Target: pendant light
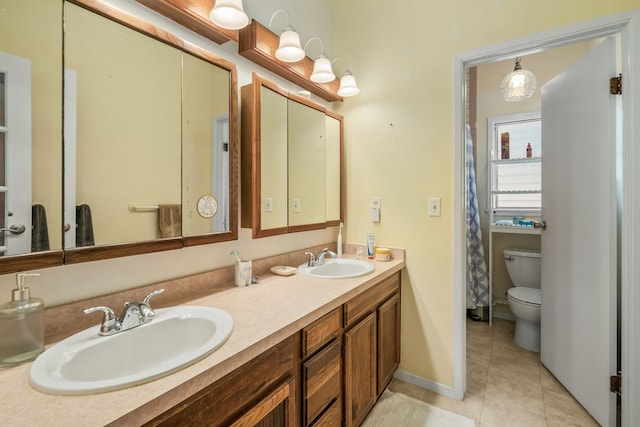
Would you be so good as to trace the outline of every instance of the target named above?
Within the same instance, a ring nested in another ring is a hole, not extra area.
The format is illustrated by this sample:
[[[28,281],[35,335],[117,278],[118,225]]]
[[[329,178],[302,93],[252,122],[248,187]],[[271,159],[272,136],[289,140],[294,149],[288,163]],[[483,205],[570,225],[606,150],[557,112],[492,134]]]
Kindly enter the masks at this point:
[[[219,27],[230,30],[238,30],[244,27],[249,23],[249,19],[243,9],[242,0],[215,0],[215,4],[210,12],[210,18],[213,23]]]
[[[283,9],[278,9],[272,16],[270,20],[269,26],[271,29],[272,22],[275,16],[280,12],[284,12],[287,17],[287,24],[284,28],[279,40],[279,46],[276,51],[275,54],[278,59],[284,62],[297,62],[301,60],[305,57],[305,53],[301,46],[299,35],[296,33],[294,28],[289,24],[289,14]]]
[[[537,83],[534,74],[527,70],[522,69],[520,63],[520,58],[516,58],[515,63],[514,71],[505,76],[502,81],[500,86],[503,99],[508,102],[515,102],[530,98],[535,91]]]
[[[323,45],[322,40],[317,37],[313,37],[305,43],[304,50],[306,51],[308,46],[311,41],[316,40],[320,42],[321,51],[320,53],[314,62],[313,70],[310,76],[310,80],[314,82],[321,83],[328,83],[332,81],[336,78],[331,66],[331,62],[324,53]]]

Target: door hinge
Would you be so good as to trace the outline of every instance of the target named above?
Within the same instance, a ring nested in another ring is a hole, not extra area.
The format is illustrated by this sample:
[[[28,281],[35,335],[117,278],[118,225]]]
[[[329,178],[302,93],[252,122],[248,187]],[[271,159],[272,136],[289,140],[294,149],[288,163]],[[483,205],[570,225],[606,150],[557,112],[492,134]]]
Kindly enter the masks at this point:
[[[610,94],[614,95],[618,95],[622,94],[622,86],[621,88],[622,80],[622,74],[619,74],[619,76],[611,78],[610,81]]]
[[[610,379],[610,390],[612,393],[616,393],[620,395],[621,395],[622,390],[621,377],[621,372],[619,372],[618,375],[611,376]]]

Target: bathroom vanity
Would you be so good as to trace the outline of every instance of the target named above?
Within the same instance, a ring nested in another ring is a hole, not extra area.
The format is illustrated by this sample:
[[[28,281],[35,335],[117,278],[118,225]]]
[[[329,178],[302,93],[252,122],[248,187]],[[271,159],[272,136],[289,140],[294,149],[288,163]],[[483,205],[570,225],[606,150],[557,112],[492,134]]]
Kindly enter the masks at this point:
[[[322,279],[296,275],[286,277],[265,275],[258,285],[231,288],[193,300],[187,304],[217,307],[231,313],[234,319],[234,330],[225,344],[202,360],[175,373],[145,384],[113,392],[79,396],[59,396],[40,393],[27,384],[30,364],[0,371],[0,380],[4,386],[0,400],[0,425],[67,425],[71,423],[84,426],[123,425],[232,425],[323,426],[338,425],[355,426],[360,424],[392,377],[399,363],[400,349],[400,272],[404,266],[404,251],[396,251],[391,262],[375,262],[375,272],[364,276],[345,279]],[[21,405],[39,410],[19,412],[12,410]]]

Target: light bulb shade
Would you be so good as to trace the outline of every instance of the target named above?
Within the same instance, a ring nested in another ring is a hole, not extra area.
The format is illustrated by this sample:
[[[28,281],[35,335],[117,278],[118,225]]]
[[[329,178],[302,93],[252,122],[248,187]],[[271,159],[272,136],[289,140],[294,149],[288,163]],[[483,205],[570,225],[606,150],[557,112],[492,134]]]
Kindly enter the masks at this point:
[[[215,4],[210,13],[210,20],[216,25],[222,28],[232,30],[238,30],[244,27],[249,23],[249,19],[243,9],[242,0],[215,0]]]
[[[313,71],[310,77],[311,81],[319,83],[328,83],[334,80],[335,76],[332,70],[331,63],[327,57],[323,55],[321,55],[315,60],[314,64]]]
[[[295,62],[299,61],[305,57],[305,53],[301,46],[299,35],[290,27],[283,31],[280,37],[279,46],[275,54],[278,59],[284,62]]]
[[[514,71],[505,76],[501,83],[501,92],[504,100],[508,102],[515,102],[530,98],[534,94],[537,84],[534,74],[527,70],[516,67]]]
[[[343,75],[340,80],[340,86],[338,91],[338,95],[344,97],[348,97],[356,95],[360,92],[360,89],[357,87],[356,82],[354,77],[349,71],[345,71]]]

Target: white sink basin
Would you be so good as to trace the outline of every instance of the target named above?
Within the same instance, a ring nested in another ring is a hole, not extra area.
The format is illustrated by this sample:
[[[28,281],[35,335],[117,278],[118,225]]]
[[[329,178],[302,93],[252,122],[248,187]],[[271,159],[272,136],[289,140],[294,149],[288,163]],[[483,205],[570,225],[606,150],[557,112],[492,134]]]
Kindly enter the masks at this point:
[[[32,364],[30,372],[30,383],[38,390],[53,394],[76,395],[110,391],[125,388],[153,380],[181,369],[201,359],[223,344],[230,335],[233,327],[233,320],[230,314],[220,309],[200,306],[179,306],[155,310],[155,318],[150,322],[135,328],[109,336],[98,336],[99,326],[95,326],[80,332],[58,343],[45,351]]]
[[[310,277],[340,279],[355,277],[365,275],[373,272],[375,267],[373,262],[353,259],[338,258],[326,260],[324,264],[319,266],[309,267],[305,264],[298,267],[298,271],[302,274]]]

